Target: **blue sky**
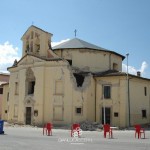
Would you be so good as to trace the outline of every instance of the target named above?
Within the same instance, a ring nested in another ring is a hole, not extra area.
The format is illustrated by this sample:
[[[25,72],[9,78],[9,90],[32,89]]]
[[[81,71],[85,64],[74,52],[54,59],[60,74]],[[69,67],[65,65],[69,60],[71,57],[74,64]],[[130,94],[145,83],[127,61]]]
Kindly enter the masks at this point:
[[[77,29],[77,37],[83,40],[110,50],[112,50],[125,56],[129,52],[129,72],[134,74],[136,71],[140,70],[143,77],[150,78],[150,10],[150,0],[12,0],[1,0],[0,19],[1,17],[0,32],[0,72],[5,71],[7,67],[11,65],[11,64],[15,58],[19,59],[21,57],[22,49],[22,43],[21,38],[24,33],[32,24],[53,34],[52,42],[59,42],[62,40],[70,39],[74,38],[74,30]],[[126,58],[123,62],[123,68],[125,71],[126,65]]]

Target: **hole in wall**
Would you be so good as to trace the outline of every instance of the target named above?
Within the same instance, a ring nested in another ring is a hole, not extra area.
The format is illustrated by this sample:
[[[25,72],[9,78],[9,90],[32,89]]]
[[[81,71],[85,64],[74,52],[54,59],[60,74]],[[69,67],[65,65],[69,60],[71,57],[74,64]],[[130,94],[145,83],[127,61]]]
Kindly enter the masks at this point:
[[[84,80],[85,77],[84,76],[80,74],[75,73],[73,74],[76,79],[77,87],[82,87]]]

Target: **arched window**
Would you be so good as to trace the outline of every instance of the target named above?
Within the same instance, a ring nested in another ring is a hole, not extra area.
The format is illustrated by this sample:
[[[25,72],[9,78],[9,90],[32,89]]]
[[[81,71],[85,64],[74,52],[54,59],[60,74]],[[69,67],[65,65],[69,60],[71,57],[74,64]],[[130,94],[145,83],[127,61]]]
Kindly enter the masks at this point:
[[[26,72],[26,94],[29,95],[34,94],[35,82],[35,78],[34,73],[31,68],[28,68]]]

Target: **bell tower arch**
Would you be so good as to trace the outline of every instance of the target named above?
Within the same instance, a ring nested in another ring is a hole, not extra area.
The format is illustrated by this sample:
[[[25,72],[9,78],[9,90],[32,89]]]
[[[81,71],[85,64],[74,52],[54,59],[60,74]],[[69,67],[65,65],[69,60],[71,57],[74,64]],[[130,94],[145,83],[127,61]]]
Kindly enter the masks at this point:
[[[28,53],[29,54],[37,55],[38,56],[43,57],[47,57],[47,51],[51,48],[50,44],[51,46],[51,40],[52,34],[45,31],[32,25],[28,29],[24,34],[21,39],[23,42],[23,48],[22,57]]]

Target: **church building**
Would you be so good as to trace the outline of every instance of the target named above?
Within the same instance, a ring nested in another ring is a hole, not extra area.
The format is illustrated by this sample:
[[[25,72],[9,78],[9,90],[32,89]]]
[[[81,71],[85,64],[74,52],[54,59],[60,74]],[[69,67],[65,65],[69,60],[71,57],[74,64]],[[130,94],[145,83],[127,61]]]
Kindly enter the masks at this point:
[[[122,71],[122,62],[126,57],[116,52],[105,49],[77,38],[74,38],[68,41],[53,47],[51,47],[51,42],[52,34],[32,25],[27,30],[23,35],[21,39],[23,43],[22,58],[18,61],[14,61],[14,65],[8,68],[10,74],[9,85],[4,86],[3,106],[2,115],[3,119],[13,123],[35,125],[40,126],[48,122],[59,125],[67,125],[78,122],[79,123],[87,120],[100,123],[100,124],[107,123],[111,124],[112,126],[125,127],[139,123],[142,124],[150,123],[150,79],[141,77],[139,72],[137,76],[129,74],[127,79],[127,74]]]

